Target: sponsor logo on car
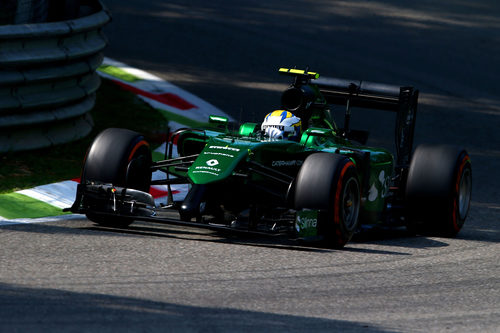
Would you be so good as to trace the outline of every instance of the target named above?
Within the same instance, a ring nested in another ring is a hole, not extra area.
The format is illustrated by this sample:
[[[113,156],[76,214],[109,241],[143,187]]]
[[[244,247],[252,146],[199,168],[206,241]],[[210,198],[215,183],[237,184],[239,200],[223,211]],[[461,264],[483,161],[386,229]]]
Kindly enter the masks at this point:
[[[376,200],[380,197],[384,198],[387,197],[388,192],[389,188],[390,179],[389,175],[386,175],[384,170],[382,170],[379,174],[378,178],[373,182],[369,190],[367,199],[372,202]]]
[[[220,172],[221,170],[222,169],[213,167],[207,166],[197,166],[196,165],[195,170],[209,170],[217,172]]]
[[[295,223],[295,227],[297,232],[300,237],[310,237],[318,235],[318,211],[312,210],[303,210],[297,212]]]
[[[302,160],[292,160],[286,161],[282,160],[280,161],[272,161],[272,167],[283,167],[296,166],[300,166],[304,163],[303,162]]]
[[[219,173],[209,171],[205,170],[194,170],[193,173],[199,173],[208,174],[216,176],[219,176]]]
[[[317,218],[313,218],[297,216],[297,231],[310,228],[316,228],[317,226]]]
[[[209,166],[213,166],[211,167],[218,165],[219,163],[216,159],[212,159],[208,161],[205,163]]]
[[[210,149],[217,149],[231,151],[239,152],[240,150],[239,148],[235,148],[227,146],[209,146]]]
[[[208,155],[222,156],[225,157],[234,158],[235,156],[230,154],[219,152],[218,152],[207,151],[203,152],[203,154]]]

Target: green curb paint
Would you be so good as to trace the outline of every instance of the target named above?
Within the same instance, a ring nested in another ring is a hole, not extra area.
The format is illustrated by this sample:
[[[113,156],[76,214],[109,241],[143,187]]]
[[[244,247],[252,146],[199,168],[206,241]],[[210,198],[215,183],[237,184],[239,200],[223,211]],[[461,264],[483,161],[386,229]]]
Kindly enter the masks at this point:
[[[140,81],[141,79],[131,74],[120,68],[109,65],[101,65],[97,70],[107,74],[127,82],[131,82]]]
[[[19,193],[9,193],[7,194],[0,194],[0,216],[1,216],[7,219],[24,218],[38,218],[43,217],[65,215],[70,213],[63,213],[61,209]]]

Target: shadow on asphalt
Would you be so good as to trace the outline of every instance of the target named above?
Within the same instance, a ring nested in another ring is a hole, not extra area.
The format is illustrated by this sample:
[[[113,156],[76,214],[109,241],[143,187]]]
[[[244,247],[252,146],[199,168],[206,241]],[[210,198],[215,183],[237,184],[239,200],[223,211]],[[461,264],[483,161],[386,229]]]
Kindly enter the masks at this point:
[[[248,234],[234,234],[229,231],[225,232],[215,231],[210,233],[199,231],[195,228],[191,230],[174,230],[170,228],[162,229],[152,227],[131,225],[127,228],[123,229],[108,228],[97,226],[86,228],[86,230],[102,231],[128,235],[136,235],[150,237],[162,237],[186,240],[239,245],[266,248],[308,252],[325,253],[344,251],[372,254],[397,255],[410,255],[410,253],[396,251],[392,251],[385,249],[374,249],[358,248],[349,246],[353,244],[378,244],[386,246],[394,246],[410,248],[420,248],[443,247],[449,244],[422,237],[415,237],[409,236],[407,232],[385,234],[376,232],[365,232],[360,235],[355,236],[342,250],[337,250],[329,248],[323,243],[306,242],[301,240],[290,239],[285,236],[259,236]]]
[[[439,241],[422,235],[415,235],[409,232],[404,228],[391,229],[387,228],[364,231],[354,236],[350,242],[362,244],[369,244],[408,248],[414,248],[416,249],[444,247],[448,246],[449,244],[443,241]]]
[[[125,297],[39,288],[28,288],[20,286],[0,283],[0,303],[4,305],[0,314],[0,326],[3,331],[157,331],[186,332],[231,332],[254,331],[291,332],[321,332],[326,331],[359,332],[390,332],[368,324],[346,321],[258,312],[225,308],[192,306]]]
[[[323,244],[291,239],[284,236],[269,236],[235,233],[228,231],[214,231],[193,227],[181,227],[172,225],[148,223],[138,221],[126,228],[109,228],[96,225],[86,219],[82,219],[69,222],[64,226],[52,224],[22,224],[1,226],[1,230],[6,230],[50,234],[75,234],[97,236],[101,235],[121,237],[126,236],[157,237],[186,240],[239,245],[286,250],[321,253],[338,252],[338,250],[330,249]],[[438,238],[412,235],[403,228],[397,229],[375,229],[361,232],[355,235],[342,251],[372,254],[397,255],[411,255],[406,252],[387,250],[387,247],[412,249],[435,248],[445,247],[449,245],[445,238]],[[470,241],[491,242],[495,243],[500,242],[500,233],[492,221],[488,221],[478,216],[466,222],[462,231],[458,234],[457,239]],[[359,245],[381,245],[381,249],[356,247]]]
[[[87,230],[104,231],[123,234],[136,235],[151,237],[162,237],[186,240],[230,244],[269,248],[311,252],[332,252],[335,250],[319,247],[311,244],[290,239],[284,236],[260,236],[247,234],[226,232],[222,231],[214,231],[200,230],[196,228],[188,228],[180,230],[176,228],[163,228],[163,229],[145,226],[139,226],[133,224],[127,228],[121,229],[108,228],[97,226],[87,228]]]

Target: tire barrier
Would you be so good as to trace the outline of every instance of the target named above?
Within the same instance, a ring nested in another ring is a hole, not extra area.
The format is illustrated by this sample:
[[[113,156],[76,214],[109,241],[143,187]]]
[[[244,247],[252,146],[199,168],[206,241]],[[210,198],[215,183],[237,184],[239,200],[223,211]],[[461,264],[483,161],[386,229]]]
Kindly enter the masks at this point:
[[[101,30],[112,18],[102,4],[96,0],[85,9],[86,16],[58,22],[12,25],[0,25],[0,152],[19,151],[47,147],[76,140],[84,137],[91,131],[93,124],[89,112],[95,104],[95,93],[101,83],[96,71],[103,59],[102,51],[108,42]]]

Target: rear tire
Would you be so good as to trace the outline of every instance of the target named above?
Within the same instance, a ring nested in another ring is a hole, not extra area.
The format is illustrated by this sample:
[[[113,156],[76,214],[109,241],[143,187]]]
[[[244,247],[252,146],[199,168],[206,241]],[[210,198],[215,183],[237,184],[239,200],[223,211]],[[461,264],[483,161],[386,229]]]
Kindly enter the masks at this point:
[[[350,240],[357,229],[360,206],[360,186],[355,166],[351,160],[343,156],[329,153],[316,153],[307,157],[298,174],[296,182],[294,205],[297,210],[305,208],[325,211],[327,220],[321,232],[325,239],[328,246],[340,249]]]
[[[445,145],[422,145],[417,147],[413,155],[408,174],[406,189],[406,195],[408,228],[413,232],[450,237],[456,236],[463,226],[469,210],[472,186],[472,172],[470,158],[467,152],[463,148]]]
[[[151,177],[151,173],[150,168],[152,161],[149,145],[139,133],[125,129],[109,128],[100,133],[93,142],[86,156],[81,179],[82,183],[96,182],[101,183],[109,183],[115,186],[130,188],[145,192],[149,192]],[[121,227],[125,227],[133,222],[133,218],[121,218],[90,212],[85,215],[90,220],[104,226]]]

